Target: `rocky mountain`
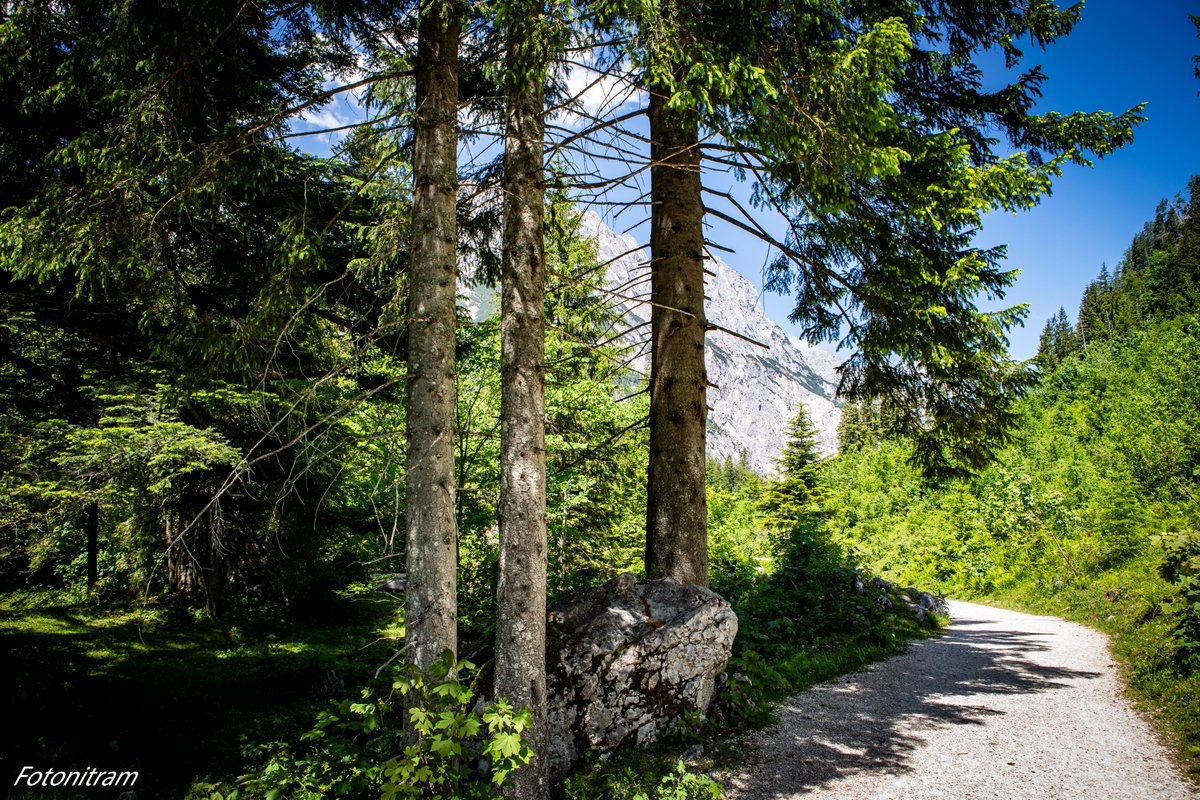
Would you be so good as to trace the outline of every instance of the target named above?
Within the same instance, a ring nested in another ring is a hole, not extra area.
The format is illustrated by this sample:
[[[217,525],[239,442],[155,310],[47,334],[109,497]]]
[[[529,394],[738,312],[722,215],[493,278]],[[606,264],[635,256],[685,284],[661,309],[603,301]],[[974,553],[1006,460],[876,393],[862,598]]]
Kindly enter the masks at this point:
[[[839,356],[825,349],[810,347],[788,337],[781,327],[766,316],[753,283],[719,259],[708,263],[706,308],[709,321],[745,338],[714,330],[707,338],[707,365],[709,381],[717,386],[709,392],[708,452],[715,457],[739,460],[744,452],[749,467],[764,475],[774,474],[776,457],[783,451],[785,426],[802,404],[818,431],[818,447],[824,455],[836,452],[836,435],[841,409],[835,397]],[[615,233],[598,215],[586,211],[581,220],[582,234],[597,241],[599,260],[607,265],[606,285],[614,303],[628,319],[632,344],[644,343],[649,335],[649,288],[648,255],[631,235]],[[476,319],[495,313],[498,299],[493,290],[472,289],[461,299]],[[649,375],[648,347],[634,367]]]
[[[749,280],[720,260],[709,261],[706,294],[709,299],[706,308],[709,321],[768,347],[717,330],[710,333],[707,340],[707,365],[709,381],[717,386],[709,392],[708,451],[719,459],[729,455],[736,461],[744,451],[749,465],[761,474],[774,473],[774,461],[783,448],[786,425],[801,404],[805,407],[818,432],[818,446],[825,455],[835,452],[840,409],[835,397],[839,357],[830,351],[799,345],[764,313],[757,290]],[[631,236],[613,232],[596,213],[587,212],[581,220],[583,232],[598,243],[600,262],[608,262],[607,286],[622,297],[613,297],[629,318],[632,327],[649,320],[648,255]],[[641,337],[649,336],[647,329],[641,329]],[[648,356],[641,369],[648,370]]]

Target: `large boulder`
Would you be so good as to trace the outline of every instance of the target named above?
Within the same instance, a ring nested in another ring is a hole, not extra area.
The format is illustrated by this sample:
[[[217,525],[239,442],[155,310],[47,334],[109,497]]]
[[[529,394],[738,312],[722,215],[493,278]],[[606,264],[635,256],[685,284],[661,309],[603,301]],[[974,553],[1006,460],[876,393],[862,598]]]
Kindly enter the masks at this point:
[[[656,740],[689,711],[705,715],[713,698],[716,682],[727,663],[737,629],[737,619],[728,602],[707,588],[660,580],[638,583],[634,575],[627,572],[603,584],[576,592],[551,608],[548,635],[549,753],[551,772],[561,777],[582,751],[589,749],[602,755],[624,744],[642,744]]]

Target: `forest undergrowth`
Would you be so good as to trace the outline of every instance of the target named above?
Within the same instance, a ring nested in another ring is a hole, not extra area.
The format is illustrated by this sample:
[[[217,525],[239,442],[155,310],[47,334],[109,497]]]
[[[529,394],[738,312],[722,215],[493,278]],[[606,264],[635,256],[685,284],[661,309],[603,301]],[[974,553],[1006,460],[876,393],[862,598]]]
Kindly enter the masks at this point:
[[[371,702],[386,702],[394,672],[380,669],[403,639],[403,610],[394,597],[366,591],[282,621],[278,615],[249,610],[213,620],[179,605],[155,603],[142,607],[80,604],[62,593],[10,593],[0,608],[0,628],[8,645],[5,667],[16,687],[3,701],[6,718],[24,720],[19,731],[11,728],[0,764],[6,770],[28,763],[131,765],[140,770],[139,789],[163,797],[230,797],[319,796],[327,792],[371,795],[379,775],[365,774],[388,760],[372,753],[401,728],[363,730],[315,722],[340,708],[353,724],[351,705],[362,702],[361,688],[377,686]],[[894,654],[912,637],[930,635],[937,628],[917,623],[910,615],[884,611],[875,600],[879,589],[855,590],[854,574],[831,548],[806,540],[795,550],[791,585],[774,575],[716,574],[738,609],[742,629],[716,715],[706,721],[689,720],[658,745],[620,753],[610,760],[585,759],[558,796],[571,798],[704,797],[714,786],[704,773],[740,758],[733,744],[740,733],[771,723],[773,706],[788,695]],[[24,790],[27,799],[72,797],[71,790]],[[381,720],[398,722],[399,708],[375,706]],[[684,766],[679,757],[699,743],[703,749]],[[311,746],[314,729],[326,733],[321,747]],[[339,768],[345,770],[345,782],[327,780]],[[469,678],[459,676],[469,692],[475,688]]]
[[[124,762],[145,767],[138,786],[159,795],[191,798],[373,796],[389,784],[384,769],[401,746],[403,707],[394,691],[403,671],[391,659],[404,637],[402,596],[380,592],[363,581],[292,608],[242,604],[213,619],[180,597],[157,596],[142,604],[85,602],[69,590],[45,588],[6,594],[0,615],[17,689],[6,700],[8,717],[26,720],[20,739],[5,749],[4,767],[51,758],[57,764]],[[730,459],[708,463],[713,588],[729,599],[739,617],[739,634],[718,701],[708,720],[686,719],[663,742],[600,760],[587,756],[557,796],[623,799],[706,797],[717,789],[705,773],[742,757],[735,743],[739,734],[771,723],[777,701],[813,685],[897,653],[909,639],[937,631],[934,619],[920,624],[898,600],[890,611],[879,598],[887,592],[870,583],[829,537],[811,425],[798,417],[777,480],[765,480]],[[456,678],[436,680],[423,690],[423,707],[467,721],[491,656],[472,581],[463,582],[464,653],[483,661],[483,671],[460,667]],[[490,796],[486,785],[453,775],[463,796]],[[27,789],[26,798],[69,796],[60,791],[46,796]],[[471,738],[460,733],[446,739],[458,746]],[[446,764],[426,753],[424,765]]]

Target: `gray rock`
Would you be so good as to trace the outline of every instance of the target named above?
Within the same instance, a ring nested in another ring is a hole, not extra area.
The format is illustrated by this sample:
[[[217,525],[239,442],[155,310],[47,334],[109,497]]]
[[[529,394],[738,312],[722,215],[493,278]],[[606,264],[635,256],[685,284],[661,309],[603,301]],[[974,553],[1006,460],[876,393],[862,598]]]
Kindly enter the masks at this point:
[[[599,586],[577,592],[551,608],[548,632],[549,758],[552,775],[562,776],[583,750],[591,749],[602,757],[623,744],[644,744],[658,739],[687,713],[707,713],[717,681],[727,663],[737,629],[737,619],[726,600],[706,588],[665,581],[638,582],[633,574],[625,573]]]
[[[920,592],[916,601],[920,607],[924,608],[927,612],[940,614],[944,616],[949,616],[949,611],[945,602],[940,598],[927,592]]]
[[[910,609],[918,622],[923,622],[932,612],[948,616],[948,608],[942,600],[931,593],[922,591],[912,587],[903,590],[899,595],[898,599]]]
[[[883,610],[890,610],[900,604],[900,610],[907,608],[919,622],[923,622],[931,614],[935,613],[948,616],[948,609],[944,601],[932,594],[913,587],[901,588],[895,584],[878,576],[873,576],[866,582],[880,591],[875,600]]]

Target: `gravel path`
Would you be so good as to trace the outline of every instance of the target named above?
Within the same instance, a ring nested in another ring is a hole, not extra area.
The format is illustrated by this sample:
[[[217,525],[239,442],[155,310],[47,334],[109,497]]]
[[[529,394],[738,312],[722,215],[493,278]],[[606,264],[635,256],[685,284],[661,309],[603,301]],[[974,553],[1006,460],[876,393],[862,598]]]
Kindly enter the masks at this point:
[[[1008,800],[1170,800],[1200,797],[1187,783],[1123,696],[1102,634],[1073,623],[960,602],[950,602],[953,623],[941,637],[914,642],[906,653],[791,699],[780,709],[780,723],[751,740],[759,756],[725,781],[734,800],[783,800],[787,798],[854,798],[858,800],[973,800],[981,797]]]

